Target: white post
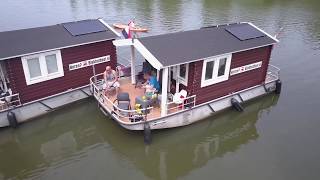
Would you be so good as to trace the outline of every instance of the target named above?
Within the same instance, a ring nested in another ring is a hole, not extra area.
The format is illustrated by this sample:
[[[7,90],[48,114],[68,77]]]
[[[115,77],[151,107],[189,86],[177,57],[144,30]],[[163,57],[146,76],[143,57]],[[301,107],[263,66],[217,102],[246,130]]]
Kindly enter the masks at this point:
[[[163,69],[162,74],[162,85],[161,102],[161,117],[166,116],[167,112],[167,102],[168,86],[168,80],[169,68],[167,67]]]
[[[94,79],[94,83],[97,83],[96,71],[95,70],[95,65],[92,65],[93,73]]]
[[[131,78],[132,84],[136,84],[135,69],[135,50],[133,45],[131,45]],[[134,43],[134,39],[132,39],[132,43]]]
[[[157,70],[157,79],[159,82],[160,76],[160,70]]]
[[[176,68],[176,72],[175,76],[176,80],[176,93],[180,92],[179,91],[179,85],[180,83],[179,78],[180,70],[180,66],[176,66],[173,68]]]
[[[168,77],[168,92],[172,93],[171,92],[171,78],[172,80],[171,73],[171,68],[173,67],[171,67],[167,70],[169,71],[168,74],[169,72]]]

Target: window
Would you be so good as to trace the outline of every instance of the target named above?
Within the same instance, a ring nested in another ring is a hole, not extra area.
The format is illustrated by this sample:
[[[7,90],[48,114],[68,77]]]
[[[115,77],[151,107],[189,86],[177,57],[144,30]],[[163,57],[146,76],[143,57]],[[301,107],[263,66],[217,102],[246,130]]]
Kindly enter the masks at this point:
[[[41,82],[60,77],[64,76],[62,61],[61,55],[60,51],[52,51],[50,52],[49,52],[22,57],[22,63],[25,77],[27,85],[30,85]]]
[[[231,54],[229,55],[227,55],[216,57],[205,59],[203,63],[202,76],[201,87],[203,87],[218,83],[224,81],[228,80],[229,76],[230,67],[231,61]]]
[[[27,59],[27,61],[29,72],[30,79],[36,78],[41,76],[41,72],[39,58],[29,58],[31,59]]]
[[[187,86],[188,80],[188,71],[189,65],[187,64],[183,64],[179,66],[178,65],[179,75],[178,73],[179,82],[186,86]]]
[[[180,83],[186,86],[187,86],[188,78],[188,74],[189,64],[181,64],[183,65],[178,65],[174,67],[171,67],[171,75],[172,79],[177,80],[178,77],[178,83]]]
[[[223,76],[224,75],[225,75],[226,64],[227,58],[223,58],[219,60],[218,76],[219,77]]]
[[[205,70],[206,68],[205,73],[205,80],[209,80],[213,78],[214,63],[214,61],[209,61],[206,63],[206,67]]]
[[[58,68],[56,55],[55,54],[46,56],[45,57],[47,68],[47,70],[48,74],[52,74],[58,72]]]

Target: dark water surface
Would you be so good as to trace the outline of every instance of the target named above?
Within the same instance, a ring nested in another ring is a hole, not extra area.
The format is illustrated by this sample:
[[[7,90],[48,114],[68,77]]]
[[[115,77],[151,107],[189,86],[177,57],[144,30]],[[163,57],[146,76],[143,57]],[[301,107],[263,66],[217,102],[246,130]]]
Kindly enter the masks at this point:
[[[126,131],[98,111],[96,103],[92,100],[80,102],[21,126],[17,129],[0,129],[0,179],[246,179],[291,179],[320,179],[320,120],[319,116],[320,100],[320,0],[202,0],[180,0],[176,1],[166,0],[111,0],[0,0],[0,31],[49,25],[74,20],[102,17],[108,22],[125,22],[134,17],[138,23],[151,29],[150,35],[198,28],[210,25],[243,21],[250,21],[272,34],[276,34],[280,28],[284,28],[279,37],[281,42],[275,46],[271,63],[281,68],[281,78],[283,82],[283,90],[280,96],[270,95],[247,104],[244,113],[227,111],[196,124],[186,127],[154,132],[152,145],[144,146],[142,134]]]

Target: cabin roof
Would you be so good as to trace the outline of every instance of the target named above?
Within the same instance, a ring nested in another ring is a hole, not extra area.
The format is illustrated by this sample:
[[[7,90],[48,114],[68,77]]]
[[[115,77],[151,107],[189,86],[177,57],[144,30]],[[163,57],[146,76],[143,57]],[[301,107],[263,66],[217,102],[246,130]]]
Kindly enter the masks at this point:
[[[205,58],[211,57],[228,53],[233,53],[256,48],[274,44],[279,41],[250,23],[238,23],[234,24],[217,26],[203,28],[195,30],[153,36],[139,38],[139,40],[143,45],[155,58],[164,67],[187,63],[204,59]]]
[[[31,54],[38,53],[51,50],[77,46],[107,40],[114,39],[118,36],[114,30],[107,24],[103,20],[99,19],[88,19],[90,20],[85,20],[53,25],[49,26],[32,28],[19,30],[8,31],[4,32],[0,32],[0,60],[23,56]],[[106,30],[100,30],[102,26]],[[71,28],[64,25],[71,25]]]

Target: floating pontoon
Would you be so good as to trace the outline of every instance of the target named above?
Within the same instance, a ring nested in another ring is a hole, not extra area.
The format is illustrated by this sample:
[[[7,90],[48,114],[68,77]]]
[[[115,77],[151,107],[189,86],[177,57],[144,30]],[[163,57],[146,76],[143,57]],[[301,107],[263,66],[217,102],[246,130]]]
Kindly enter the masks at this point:
[[[123,127],[130,130],[161,129],[183,126],[199,121],[224,109],[234,106],[241,110],[241,104],[252,99],[275,91],[280,92],[279,68],[269,64],[272,48],[279,41],[251,23],[237,23],[203,28],[197,30],[187,31],[161,35],[130,39],[119,39],[112,42],[117,47],[127,46],[131,48],[131,73],[129,77],[120,77],[121,86],[119,95],[106,95],[102,89],[103,78],[101,73],[90,78],[91,89],[95,98],[98,102],[101,110],[110,116]],[[144,89],[136,88],[139,82],[136,67],[138,63],[135,52],[140,53],[161,84],[161,91],[157,102],[147,98],[140,98],[145,96]],[[122,95],[128,95],[127,100],[131,108],[124,108],[117,103]],[[135,108],[137,104],[144,103],[148,104],[141,109]],[[179,96],[182,91],[186,92],[186,96]],[[123,74],[120,68],[118,73]],[[177,94],[180,99],[175,98]]]

